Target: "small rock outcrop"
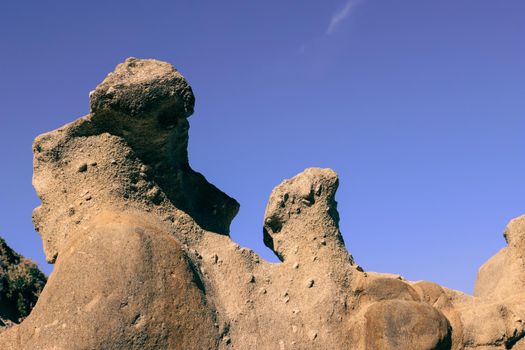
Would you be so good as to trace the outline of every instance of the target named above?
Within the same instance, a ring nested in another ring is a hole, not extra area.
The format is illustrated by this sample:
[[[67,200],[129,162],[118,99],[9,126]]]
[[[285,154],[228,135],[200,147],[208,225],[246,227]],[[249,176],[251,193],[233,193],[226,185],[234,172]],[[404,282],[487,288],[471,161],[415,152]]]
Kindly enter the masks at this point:
[[[40,294],[46,283],[46,276],[39,270],[37,265],[30,260],[23,257],[12,250],[1,237],[0,240],[0,331],[4,328],[21,322],[30,312],[35,305]]]
[[[504,236],[508,245],[499,252],[482,266],[479,270],[474,292],[475,296],[500,300],[516,295],[525,294],[525,216],[521,216],[511,221],[504,232]]]
[[[525,243],[525,218],[512,221],[505,234],[509,245],[480,269],[474,297],[426,281],[410,282],[397,275],[366,272],[356,263],[346,247],[339,228],[339,215],[335,198],[339,180],[336,173],[331,169],[310,168],[277,186],[271,193],[263,222],[263,241],[282,261],[276,264],[265,261],[250,249],[242,248],[229,238],[229,227],[240,206],[190,167],[187,153],[189,121],[195,102],[192,90],[183,76],[167,62],[130,58],[118,66],[90,95],[90,113],[68,125],[38,137],[34,143],[34,186],[42,202],[33,215],[34,224],[42,238],[47,259],[56,266],[34,309],[24,321],[0,334],[0,349],[261,349],[454,350],[525,349],[525,320],[523,247]]]

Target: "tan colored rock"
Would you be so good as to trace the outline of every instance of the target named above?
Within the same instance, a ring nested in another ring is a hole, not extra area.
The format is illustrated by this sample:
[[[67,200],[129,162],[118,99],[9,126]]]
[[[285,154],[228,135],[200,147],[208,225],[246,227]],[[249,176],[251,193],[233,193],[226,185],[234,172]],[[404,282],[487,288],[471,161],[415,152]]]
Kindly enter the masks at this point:
[[[440,286],[435,283],[426,281],[420,281],[411,284],[415,291],[418,293],[421,300],[438,310],[445,316],[450,324],[452,330],[451,335],[451,346],[450,348],[454,350],[463,348],[463,341],[464,337],[463,332],[463,323],[459,314],[452,303],[452,298],[443,287]],[[454,295],[456,292],[450,292]]]
[[[313,257],[345,256],[351,262],[351,257],[344,247],[343,239],[339,229],[339,220],[335,195],[338,185],[338,179],[336,173],[330,169],[309,168],[299,175],[282,183],[272,191],[266,210],[264,221],[264,242],[283,261],[291,259],[300,263],[307,263]]]
[[[366,312],[366,350],[381,350],[385,349],[400,350],[427,350],[450,349],[451,345],[451,331],[449,322],[444,315],[434,308],[427,304],[412,301],[400,300],[387,300],[372,304]]]
[[[164,233],[165,228],[137,212],[117,213],[103,211],[62,248],[52,275],[33,312],[20,326],[9,329],[6,333],[7,338],[12,332],[14,340],[6,345],[1,343],[3,349],[215,349],[219,341],[219,329],[214,326],[215,315],[211,306],[207,305],[203,284],[187,256],[175,238]]]
[[[189,118],[193,110],[194,97],[185,79],[169,64],[153,60],[127,59],[91,93],[91,114],[55,131],[39,136],[34,143],[34,185],[43,203],[34,213],[34,223],[42,238],[47,259],[57,265],[31,315],[21,324],[0,334],[0,349],[333,349],[369,350],[516,349],[523,347],[525,304],[521,297],[523,268],[521,264],[524,229],[520,220],[513,222],[507,231],[508,248],[480,271],[476,298],[429,282],[408,282],[398,275],[363,272],[346,249],[339,227],[339,215],[335,198],[338,182],[337,174],[331,169],[310,168],[277,186],[270,195],[263,224],[264,243],[282,260],[277,264],[266,262],[250,249],[240,247],[228,237],[230,223],[238,210],[239,204],[190,168],[187,154]],[[487,277],[491,274],[497,275],[496,282]]]
[[[525,215],[511,221],[508,225],[504,233],[508,246],[502,249],[479,269],[474,292],[475,296],[497,299],[502,299],[517,294],[525,293]]]
[[[123,63],[118,65],[90,95],[91,114],[118,113],[139,121],[144,116],[154,114],[162,124],[171,125],[177,123],[179,119],[189,117],[193,112],[195,100],[191,88],[181,74],[168,63],[155,60],[142,60],[134,58],[129,58]]]
[[[470,302],[455,306],[460,316],[463,326],[463,343],[472,347],[492,346],[496,348],[501,347],[507,349],[511,349],[514,344],[525,336],[523,320],[525,315],[522,298],[500,302],[492,302],[481,299],[473,298]]]

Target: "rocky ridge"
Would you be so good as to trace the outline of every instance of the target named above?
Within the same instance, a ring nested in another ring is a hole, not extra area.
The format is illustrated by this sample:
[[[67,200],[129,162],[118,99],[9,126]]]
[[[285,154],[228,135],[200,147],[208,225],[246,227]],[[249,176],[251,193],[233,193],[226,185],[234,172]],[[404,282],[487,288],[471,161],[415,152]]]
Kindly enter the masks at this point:
[[[525,286],[522,247],[525,243],[525,219],[521,217],[510,222],[505,235],[509,245],[480,268],[474,297],[430,282],[411,282],[394,275],[366,272],[358,266],[346,248],[338,225],[339,219],[335,197],[338,184],[337,174],[329,169],[310,168],[277,186],[270,195],[263,224],[264,242],[282,261],[277,264],[266,262],[250,249],[242,248],[228,237],[230,223],[240,205],[190,168],[187,154],[189,117],[192,113],[195,100],[190,86],[178,71],[166,62],[130,58],[118,66],[90,95],[90,113],[74,122],[37,138],[34,143],[34,186],[43,204],[34,211],[34,223],[42,238],[47,259],[55,264],[55,269],[31,314],[20,324],[0,333],[0,349],[387,349],[412,350],[467,349],[525,349],[525,303],[522,297]]]

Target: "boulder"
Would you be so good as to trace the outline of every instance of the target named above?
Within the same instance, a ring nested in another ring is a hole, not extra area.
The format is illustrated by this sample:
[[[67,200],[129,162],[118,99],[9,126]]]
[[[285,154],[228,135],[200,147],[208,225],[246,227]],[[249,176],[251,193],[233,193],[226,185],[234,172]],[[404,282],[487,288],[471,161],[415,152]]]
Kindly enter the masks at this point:
[[[446,317],[440,312],[426,303],[402,300],[385,300],[371,305],[366,312],[366,350],[445,350],[451,348],[451,327]]]
[[[474,296],[498,299],[503,299],[516,294],[522,294],[525,290],[525,215],[510,221],[504,232],[504,236],[507,242],[508,246],[502,249],[482,266],[479,269],[474,291]]]

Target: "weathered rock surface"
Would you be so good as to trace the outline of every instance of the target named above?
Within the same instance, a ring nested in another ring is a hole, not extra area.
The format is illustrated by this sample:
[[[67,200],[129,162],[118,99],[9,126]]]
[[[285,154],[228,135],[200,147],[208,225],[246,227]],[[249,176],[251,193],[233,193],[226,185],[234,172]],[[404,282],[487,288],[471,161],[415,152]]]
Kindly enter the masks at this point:
[[[0,239],[0,331],[4,328],[20,322],[28,315],[36,303],[39,296],[46,283],[46,277],[38,268],[36,264],[13,251],[5,242],[1,237]]]
[[[508,246],[504,248],[482,266],[479,270],[478,276],[475,287],[474,296],[489,298],[499,300],[519,294],[523,295],[525,291],[525,216],[521,216],[511,221],[508,225],[504,233]]]
[[[339,219],[335,198],[338,182],[337,174],[329,169],[312,168],[282,183],[272,191],[266,210],[263,226],[263,241],[282,261],[277,264],[266,262],[251,250],[239,247],[228,236],[229,226],[239,207],[237,202],[206,181],[204,177],[190,168],[187,154],[189,118],[193,111],[194,96],[186,80],[169,63],[131,58],[118,66],[90,95],[91,114],[55,131],[39,136],[34,143],[34,186],[43,203],[34,212],[34,223],[42,238],[47,259],[57,264],[36,306],[26,320],[0,334],[0,349],[379,349],[391,350],[490,349],[525,349],[525,318],[523,248],[525,241],[525,219],[515,219],[506,231],[508,246],[480,269],[474,297],[427,282],[409,282],[396,275],[366,272],[356,264],[346,248],[338,225]]]

